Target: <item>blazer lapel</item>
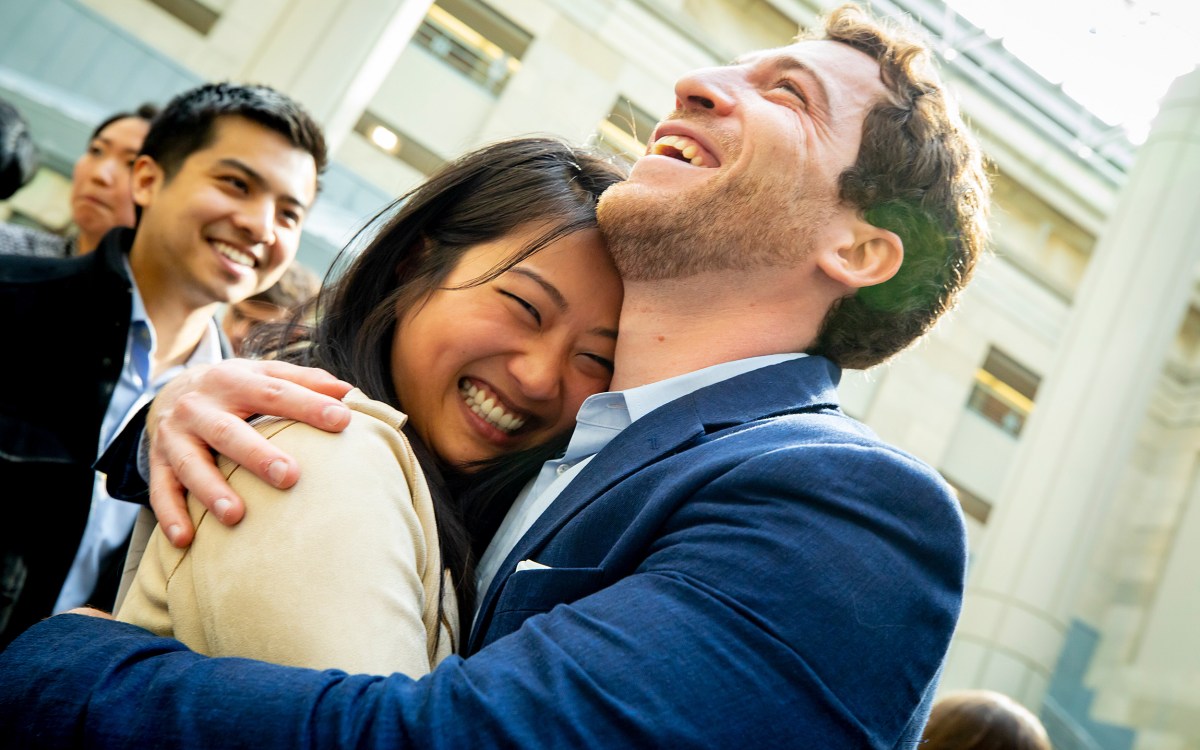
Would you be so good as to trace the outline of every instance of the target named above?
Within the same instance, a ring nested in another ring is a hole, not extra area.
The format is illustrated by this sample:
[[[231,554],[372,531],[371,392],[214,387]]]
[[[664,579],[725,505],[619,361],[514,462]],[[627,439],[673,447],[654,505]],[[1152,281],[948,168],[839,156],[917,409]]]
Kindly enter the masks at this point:
[[[520,561],[533,558],[552,535],[588,504],[618,482],[704,433],[690,398],[685,397],[654,411],[635,422],[612,439],[571,482],[525,533],[502,563],[483,598],[468,645],[468,653],[473,652],[490,622],[499,592]]]
[[[620,481],[715,429],[777,415],[816,409],[837,407],[836,386],[840,370],[825,358],[810,356],[753,371],[699,390],[656,409],[633,423],[601,450],[534,523],[502,563],[483,598],[469,641],[467,654],[476,651],[489,625],[499,592],[520,561],[534,558],[550,537],[587,505]]]

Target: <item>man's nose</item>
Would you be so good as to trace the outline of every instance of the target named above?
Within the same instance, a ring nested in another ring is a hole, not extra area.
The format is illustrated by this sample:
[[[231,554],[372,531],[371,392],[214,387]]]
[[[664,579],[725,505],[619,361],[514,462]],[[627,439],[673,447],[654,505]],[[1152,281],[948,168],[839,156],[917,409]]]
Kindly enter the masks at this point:
[[[736,100],[733,94],[737,85],[735,69],[731,67],[716,67],[696,70],[680,78],[675,87],[676,99],[676,108],[680,110],[697,109],[706,110],[717,115],[726,115],[735,107]]]
[[[264,199],[256,201],[250,201],[243,205],[235,216],[235,224],[254,242],[269,245],[273,244],[275,240],[274,232],[275,226],[275,206],[273,201]]]

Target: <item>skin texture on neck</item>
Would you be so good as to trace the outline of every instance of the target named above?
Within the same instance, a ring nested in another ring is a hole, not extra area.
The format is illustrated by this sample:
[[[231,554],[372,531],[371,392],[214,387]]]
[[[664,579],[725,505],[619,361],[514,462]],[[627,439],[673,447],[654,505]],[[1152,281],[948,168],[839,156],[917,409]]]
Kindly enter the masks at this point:
[[[845,293],[845,288],[823,275],[811,258],[790,267],[770,267],[737,273],[713,272],[670,281],[626,282],[611,390],[621,390],[659,381],[721,363],[755,356],[804,351],[815,339],[824,314],[834,300]]]
[[[185,363],[204,335],[210,319],[216,314],[219,303],[198,304],[179,292],[176,282],[151,260],[153,250],[140,245],[136,236],[129,258],[134,280],[155,333],[156,346],[152,362],[152,379],[168,368]]]
[[[81,230],[76,237],[76,251],[78,255],[84,255],[93,252],[98,246],[103,235],[98,236],[85,232]]]

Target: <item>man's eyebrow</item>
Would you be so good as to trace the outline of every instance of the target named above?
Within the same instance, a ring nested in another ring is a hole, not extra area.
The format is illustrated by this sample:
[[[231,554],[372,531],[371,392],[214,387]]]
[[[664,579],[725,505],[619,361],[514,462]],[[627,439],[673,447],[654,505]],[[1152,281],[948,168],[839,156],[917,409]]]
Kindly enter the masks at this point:
[[[805,62],[787,54],[778,54],[763,58],[757,61],[770,66],[780,72],[798,71],[806,74],[806,76],[812,83],[815,88],[815,95],[818,100],[817,104],[828,111],[829,105],[828,93],[822,76],[813,68]],[[728,64],[732,66],[752,64],[754,60],[745,56],[740,56]]]
[[[829,103],[828,93],[821,75],[805,62],[789,56],[780,56],[771,61],[775,68],[785,72],[798,71],[806,74],[806,77],[812,81],[821,107],[827,110]]]
[[[235,169],[243,173],[261,189],[269,188],[269,183],[263,175],[245,163],[238,159],[226,157],[218,160],[217,164],[227,167]],[[307,205],[299,199],[289,194],[283,194],[278,197],[281,201],[291,203],[301,208],[307,209]]]
[[[598,327],[589,330],[588,333],[599,336],[611,339],[615,341],[618,336],[617,330],[603,327]]]

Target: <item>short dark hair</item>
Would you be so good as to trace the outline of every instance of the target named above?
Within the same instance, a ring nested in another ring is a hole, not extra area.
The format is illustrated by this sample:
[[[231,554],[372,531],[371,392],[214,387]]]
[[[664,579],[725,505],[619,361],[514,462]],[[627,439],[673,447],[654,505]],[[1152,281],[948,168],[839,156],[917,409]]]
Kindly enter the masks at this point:
[[[233,116],[242,117],[281,134],[294,146],[307,152],[313,157],[318,175],[324,170],[327,161],[326,146],[321,128],[298,103],[275,89],[260,85],[247,85],[222,82],[205,84],[182,93],[173,98],[153,121],[139,154],[151,157],[162,168],[168,180],[176,174],[188,156],[210,145],[215,137],[214,125],[218,118]]]
[[[847,368],[868,368],[899,352],[931,328],[938,318],[953,306],[985,248],[987,208],[990,190],[980,147],[966,127],[931,62],[928,48],[906,31],[874,19],[852,3],[836,9],[825,21],[823,38],[848,45],[878,61],[888,94],[866,115],[857,162],[840,176],[840,200],[858,208],[868,223],[895,232],[904,243],[904,260],[895,276],[882,284],[866,287],[834,304],[810,352],[822,355]]]
[[[6,101],[0,100],[0,199],[6,199],[21,188],[33,177],[38,165],[37,151],[28,124],[18,110]]]
[[[160,111],[157,103],[145,102],[132,111],[123,111],[112,114],[99,123],[94,129],[88,139],[93,140],[97,138],[105,128],[117,121],[125,119],[140,119],[151,124]]]

